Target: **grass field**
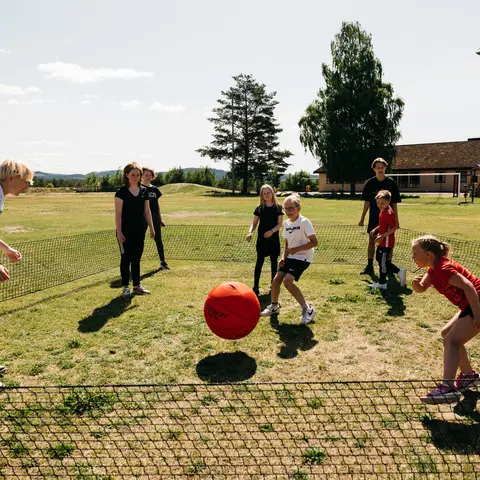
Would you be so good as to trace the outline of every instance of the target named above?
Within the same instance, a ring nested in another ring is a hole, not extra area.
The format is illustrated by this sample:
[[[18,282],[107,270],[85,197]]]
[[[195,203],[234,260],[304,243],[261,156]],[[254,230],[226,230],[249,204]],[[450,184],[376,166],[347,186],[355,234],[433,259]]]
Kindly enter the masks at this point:
[[[234,280],[252,284],[252,264],[174,261],[170,272],[155,272],[156,262],[143,262],[144,282],[153,292],[151,296],[122,301],[118,298],[119,290],[110,287],[111,280],[118,277],[117,269],[0,304],[0,327],[4,336],[1,358],[10,367],[6,383],[21,385],[144,382],[185,382],[198,380],[197,364],[206,357],[240,350],[256,360],[255,381],[396,378],[428,378],[440,375],[442,346],[439,340],[439,329],[456,310],[434,292],[416,296],[392,283],[392,294],[386,298],[370,292],[366,285],[369,280],[358,275],[358,267],[338,265],[313,265],[300,284],[308,299],[317,306],[317,318],[311,328],[298,325],[298,307],[285,289],[281,293],[282,310],[278,323],[263,319],[252,335],[242,341],[228,342],[216,338],[206,327],[203,320],[203,303],[206,293],[220,281]],[[4,231],[2,237],[9,242],[46,238],[113,227],[113,194],[76,194],[28,195],[8,200],[2,223],[7,228],[17,227],[16,233]],[[166,186],[161,205],[166,224],[243,224],[247,230],[257,199],[253,197],[232,198],[201,195],[205,191],[200,187]],[[405,199],[399,209],[403,228],[474,238],[480,226],[479,204],[457,206],[454,199]],[[361,201],[308,199],[303,201],[303,213],[317,224],[351,224],[358,221]],[[262,306],[268,302],[268,267],[263,274]],[[471,354],[480,357],[477,341],[472,341]]]
[[[203,318],[203,302],[208,291],[222,281],[238,281],[252,285],[253,264],[211,261],[172,260],[172,271],[156,272],[157,261],[142,262],[143,282],[152,292],[150,296],[119,299],[118,269],[0,303],[0,362],[10,369],[3,380],[9,386],[167,384],[171,386],[105,388],[98,390],[64,390],[5,389],[0,398],[0,478],[71,478],[87,480],[110,480],[114,478],[220,478],[227,469],[235,479],[398,478],[476,478],[480,432],[473,416],[459,423],[448,406],[434,417],[417,399],[434,382],[415,385],[389,383],[388,379],[432,379],[441,377],[443,348],[438,332],[456,309],[432,290],[421,296],[390,281],[388,295],[370,291],[357,266],[342,264],[313,264],[299,283],[303,293],[317,308],[316,320],[308,326],[299,324],[300,310],[291,296],[282,288],[280,299],[282,307],[279,317],[263,318],[247,338],[233,342],[219,339],[208,330]],[[31,194],[7,200],[0,238],[14,243],[113,228],[113,194]],[[167,225],[244,225],[246,233],[257,199],[253,197],[208,196],[201,187],[165,186],[161,206]],[[455,199],[405,199],[400,208],[401,227],[475,240],[480,226],[479,204],[456,205]],[[363,202],[346,199],[304,199],[303,213],[316,224],[357,224]],[[216,386],[225,382],[351,382],[372,380],[363,385],[328,383],[314,386],[278,384]],[[269,302],[269,270],[264,268],[260,300],[263,307]],[[480,349],[477,338],[468,346],[474,365],[479,365]]]

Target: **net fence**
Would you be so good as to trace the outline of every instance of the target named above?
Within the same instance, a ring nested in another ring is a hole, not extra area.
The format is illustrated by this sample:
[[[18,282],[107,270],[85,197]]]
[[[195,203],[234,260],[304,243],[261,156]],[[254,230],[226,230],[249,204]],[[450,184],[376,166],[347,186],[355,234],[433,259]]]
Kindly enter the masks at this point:
[[[10,479],[79,479],[100,480],[123,479],[297,479],[476,479],[480,474],[480,420],[475,408],[480,393],[475,390],[465,392],[463,400],[454,407],[447,405],[425,406],[417,398],[433,385],[430,381],[376,381],[370,382],[200,384],[179,385],[68,387],[10,387],[0,391],[0,477]]]
[[[3,285],[0,291],[0,302],[5,300],[62,284],[112,269],[119,265],[120,254],[115,232],[110,230],[104,230],[63,237],[20,243],[12,245],[24,255],[22,261],[14,264],[7,264],[11,275],[11,280]],[[254,262],[256,258],[255,237],[250,244],[246,242],[247,227],[240,225],[173,225],[161,230],[167,260],[198,260],[209,261]],[[362,265],[366,260],[367,233],[359,226],[321,225],[314,228],[319,242],[315,255],[314,263],[329,264]],[[453,259],[460,262],[474,273],[480,274],[480,243],[471,241],[439,236],[443,240],[449,242],[453,248]],[[415,231],[400,229],[396,234],[396,243],[394,253],[394,263],[413,272],[415,266],[411,259],[411,240],[423,233]],[[158,259],[156,245],[152,239],[146,238],[143,260]]]

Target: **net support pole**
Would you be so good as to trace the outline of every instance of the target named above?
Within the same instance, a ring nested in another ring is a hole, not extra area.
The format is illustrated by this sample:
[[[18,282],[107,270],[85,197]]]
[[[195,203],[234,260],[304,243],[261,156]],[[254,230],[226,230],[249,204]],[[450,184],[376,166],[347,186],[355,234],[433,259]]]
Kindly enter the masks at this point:
[[[458,180],[458,184],[457,201],[457,205],[460,205],[461,186],[461,173],[457,173]]]

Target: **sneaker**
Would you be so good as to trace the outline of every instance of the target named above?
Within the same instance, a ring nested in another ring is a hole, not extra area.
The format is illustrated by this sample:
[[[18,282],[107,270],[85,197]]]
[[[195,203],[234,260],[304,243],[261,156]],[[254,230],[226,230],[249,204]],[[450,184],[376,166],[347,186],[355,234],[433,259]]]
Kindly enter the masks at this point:
[[[165,262],[161,262],[161,266],[160,264],[159,270],[171,270],[171,267]]]
[[[371,266],[367,265],[360,273],[362,275],[372,275],[374,273],[374,269],[373,266]]]
[[[7,369],[5,366],[1,365],[0,366],[0,375],[2,375],[6,373]]]
[[[480,375],[473,369],[472,372],[468,374],[464,374],[461,372],[457,375],[456,380],[454,384],[456,390],[462,392],[473,386],[480,384]]]
[[[387,290],[387,284],[381,284],[377,282],[377,283],[370,284],[368,285],[371,289],[372,288],[383,290]]]
[[[139,295],[149,294],[151,293],[150,291],[146,289],[140,284],[141,285],[135,286],[133,288],[133,293]]]
[[[404,287],[406,284],[406,269],[402,268],[400,268],[398,274],[398,278],[401,286]]]
[[[273,304],[269,304],[260,314],[262,316],[270,316],[275,314],[279,312],[280,308],[280,306],[278,303],[274,306]]]
[[[447,404],[454,403],[458,402],[460,398],[460,394],[455,388],[445,384],[439,383],[435,389],[426,395],[419,398],[425,404]]]
[[[313,306],[312,305],[308,305],[306,309],[302,312],[302,317],[301,324],[306,324],[310,323],[313,319],[315,315],[315,310]]]
[[[129,287],[127,285],[125,288],[124,286],[122,292],[121,297],[126,298],[131,296],[131,292]]]
[[[5,385],[5,384],[1,382],[0,383],[0,389],[6,386]]]

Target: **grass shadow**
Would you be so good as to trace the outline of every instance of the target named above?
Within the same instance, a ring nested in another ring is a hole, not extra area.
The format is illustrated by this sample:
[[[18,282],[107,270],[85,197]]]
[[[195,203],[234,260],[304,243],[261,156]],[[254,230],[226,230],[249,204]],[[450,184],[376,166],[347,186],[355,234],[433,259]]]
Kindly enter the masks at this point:
[[[243,352],[234,352],[232,353],[221,353],[207,357],[199,361],[196,367],[196,372],[199,378],[205,382],[212,383],[240,382],[249,379],[255,375],[257,367],[256,360]]]
[[[281,324],[278,319],[278,314],[270,316],[270,325],[275,330],[283,344],[277,354],[281,359],[291,359],[296,357],[300,351],[307,351],[317,345],[318,341],[314,340],[312,330],[307,325]]]
[[[89,333],[98,331],[104,327],[104,326],[110,319],[118,317],[126,311],[132,301],[132,297],[115,297],[106,305],[97,308],[87,317],[79,321],[78,331],[82,333]]]

